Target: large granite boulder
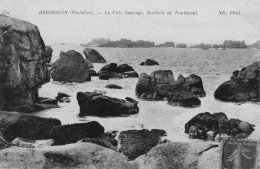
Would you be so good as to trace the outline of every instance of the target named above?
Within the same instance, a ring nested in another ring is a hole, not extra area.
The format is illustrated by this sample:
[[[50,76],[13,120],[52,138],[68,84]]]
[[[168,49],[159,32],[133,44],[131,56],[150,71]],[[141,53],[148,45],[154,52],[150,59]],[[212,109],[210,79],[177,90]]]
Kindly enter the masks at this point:
[[[86,58],[87,59],[91,61],[93,63],[106,63],[106,61],[101,54],[94,49],[89,48],[85,48],[83,52]]]
[[[8,110],[10,111],[15,110],[19,111],[20,107],[33,105],[37,101],[38,95],[38,88],[45,83],[49,82],[50,78],[50,75],[46,65],[46,60],[45,45],[42,39],[39,31],[37,27],[31,23],[6,16],[0,14],[0,110]]]
[[[216,135],[219,134],[224,134],[237,138],[245,138],[249,136],[254,130],[254,125],[247,122],[236,119],[231,118],[229,121],[228,117],[225,114],[221,112],[212,114],[208,112],[204,112],[206,113],[200,113],[196,115],[185,124],[185,133],[188,133],[190,138],[208,139],[207,138],[207,132],[211,131],[213,132],[212,139],[215,140]]]
[[[67,52],[66,53],[63,57],[61,57],[54,63],[53,64],[51,68],[51,75],[53,80],[56,81],[76,82],[82,82],[89,81],[92,79],[91,78],[87,62],[84,59],[81,54],[73,50],[71,50]]]
[[[73,124],[63,125],[57,126],[51,129],[50,133],[50,137],[55,140],[55,144],[65,144],[74,143],[84,138],[94,138],[101,137],[104,133],[104,127],[97,122],[95,121],[91,121],[93,122],[83,123]]]
[[[11,141],[17,137],[19,137],[31,140],[42,139],[46,139],[50,138],[49,133],[50,131],[53,127],[61,125],[61,124],[60,120],[56,119],[49,118],[45,118],[29,115],[21,114],[14,112],[6,112],[0,111],[0,133],[2,133],[4,138],[8,141]]]
[[[143,66],[151,66],[158,65],[160,64],[156,61],[152,59],[147,59],[146,61],[141,63],[140,65]]]
[[[221,164],[221,155],[219,146],[212,144],[200,142],[200,143],[193,142],[189,143],[181,142],[173,142],[171,143],[167,143],[156,146],[147,153],[145,155],[141,156],[135,160],[135,163],[139,165],[139,169],[210,169],[219,169]]]
[[[193,74],[188,77],[185,78],[181,75],[180,74],[176,82],[174,78],[171,70],[158,70],[153,72],[152,72],[150,76],[146,73],[142,73],[139,77],[136,87],[136,93],[137,97],[138,97],[145,100],[163,100],[167,98],[170,104],[176,102],[176,104],[181,104],[185,105],[187,101],[191,101],[197,104],[194,105],[200,104],[200,100],[199,102],[197,97],[202,97],[206,95],[205,91],[204,91],[202,79],[198,76]]]
[[[216,90],[214,94],[215,98],[224,101],[240,102],[251,101],[259,101],[260,97],[259,95],[260,89],[259,85],[260,83],[259,79],[260,79],[259,69],[260,65],[260,60],[259,62],[255,62],[252,64],[244,68],[243,67],[241,71],[234,71],[232,76],[230,80],[225,82],[219,86]]]
[[[46,63],[50,63],[52,58],[53,49],[49,46],[45,46],[45,61]]]
[[[121,152],[126,156],[127,156],[129,160],[133,160],[138,157],[142,155],[147,153],[149,151],[154,147],[161,143],[161,136],[165,136],[160,133],[156,132],[156,130],[149,131],[149,130],[144,129],[142,130],[134,130],[122,131],[119,135],[118,140],[119,148],[119,152]]]
[[[61,146],[52,146],[41,148],[34,148],[12,147],[0,150],[0,168],[2,169],[6,168],[27,169],[80,169],[86,168],[105,169],[137,169],[137,167],[128,162],[125,156],[120,153],[110,149],[94,144],[90,143],[80,142],[81,143],[69,144]]]
[[[111,64],[106,65],[100,69],[99,73],[98,71],[99,77],[99,79],[105,80],[109,80],[111,78],[134,78],[139,76],[137,72],[130,66],[126,64],[117,65],[116,63],[109,63]]]
[[[139,111],[138,105],[137,107],[138,102],[132,99],[123,100],[106,96],[101,94],[89,92],[79,92],[78,91],[77,96],[78,103],[80,107],[80,116],[124,116],[128,115],[137,114]]]

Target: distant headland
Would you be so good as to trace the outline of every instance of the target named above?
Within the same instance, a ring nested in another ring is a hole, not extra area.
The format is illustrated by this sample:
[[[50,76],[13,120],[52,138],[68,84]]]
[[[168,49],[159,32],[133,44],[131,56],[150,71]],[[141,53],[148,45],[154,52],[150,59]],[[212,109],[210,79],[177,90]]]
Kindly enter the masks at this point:
[[[259,40],[251,45],[247,45],[244,40],[240,41],[226,40],[221,44],[206,44],[202,43],[194,45],[189,46],[185,43],[180,43],[176,44],[175,42],[169,41],[156,45],[155,42],[142,40],[133,41],[129,39],[121,38],[121,39],[117,41],[113,41],[109,39],[101,38],[93,38],[92,41],[85,44],[81,44],[82,46],[87,47],[103,47],[124,48],[142,48],[161,47],[165,47],[186,48],[192,48],[207,49],[211,48],[218,49],[238,49],[255,48],[260,49],[260,40]]]

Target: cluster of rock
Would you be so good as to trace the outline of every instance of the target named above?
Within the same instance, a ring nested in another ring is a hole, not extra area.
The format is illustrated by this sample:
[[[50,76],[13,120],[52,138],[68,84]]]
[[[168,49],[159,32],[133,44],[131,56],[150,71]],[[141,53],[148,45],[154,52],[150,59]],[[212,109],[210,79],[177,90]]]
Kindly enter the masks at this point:
[[[190,107],[198,105],[201,103],[198,97],[204,97],[206,94],[204,90],[203,85],[202,79],[198,76],[193,74],[185,78],[180,74],[176,82],[175,78],[174,80],[173,74],[171,70],[159,70],[152,72],[150,76],[146,73],[142,73],[139,77],[138,82],[136,86],[136,95],[140,98],[146,100],[163,100],[166,98],[170,104]]]
[[[151,66],[158,65],[160,64],[156,61],[152,59],[147,59],[146,61],[141,63],[140,65],[143,66]]]
[[[99,75],[99,79],[106,80],[107,80],[111,78],[134,78],[139,76],[137,72],[130,66],[128,64],[124,64],[118,65],[115,63],[111,63],[107,65],[103,67],[102,67],[98,73]]]
[[[51,51],[48,47],[46,48],[39,31],[37,26],[27,22],[2,15],[0,15],[0,110],[17,111],[22,112],[24,111],[29,112],[39,108],[46,108],[49,106],[39,102],[42,101],[41,100],[38,94],[38,89],[44,84],[50,81],[50,74],[47,68],[46,63],[50,60],[49,57]]]
[[[260,94],[260,74],[259,72],[260,62],[254,62],[254,63],[246,67],[241,69],[241,71],[235,70],[237,71],[234,71],[232,76],[230,80],[225,82],[219,86],[216,90],[214,94],[215,98],[220,100],[227,101],[237,102],[254,101],[259,101],[260,97],[259,92]]]
[[[156,140],[160,140],[152,131],[143,130],[139,131],[126,131],[121,134],[124,141],[120,141],[121,145],[121,149],[113,145],[101,137],[97,138],[84,138],[75,143],[63,145],[50,145],[51,141],[45,141],[45,146],[41,145],[40,147],[25,147],[26,143],[21,139],[13,142],[19,143],[19,147],[13,146],[0,150],[0,168],[76,168],[103,168],[116,169],[120,168],[125,169],[133,169],[154,168],[158,169],[173,168],[180,168],[203,169],[211,168],[215,169],[220,168],[220,149],[217,145],[206,143],[188,143],[180,142],[156,143]],[[141,136],[144,132],[146,137]],[[148,147],[146,149],[142,147],[142,146]],[[149,138],[153,138],[152,142]],[[128,161],[130,159],[133,161]]]
[[[96,165],[103,168],[111,168],[110,165],[116,167],[123,161],[129,166],[140,168],[146,161],[144,154],[153,156],[159,158],[159,156],[155,155],[153,151],[164,151],[164,149],[170,146],[174,146],[175,143],[170,143],[166,140],[162,141],[161,137],[166,135],[166,131],[158,129],[146,130],[130,130],[120,132],[118,140],[115,139],[115,132],[109,132],[105,133],[105,128],[96,121],[85,123],[62,125],[60,121],[56,119],[39,117],[11,112],[0,112],[0,164],[0,168],[4,168],[8,166],[12,168],[36,168],[64,168],[62,167],[84,168]],[[116,158],[115,164],[108,164],[103,160]],[[128,162],[127,159],[132,161],[137,164],[132,165],[132,162]],[[97,160],[95,163],[89,162],[95,159]],[[102,153],[99,161],[99,153]],[[123,166],[120,168],[124,168],[127,166]],[[186,146],[186,142],[183,146]],[[17,164],[23,164],[20,166]],[[93,156],[95,153],[96,157]],[[145,164],[149,166],[150,164]]]
[[[129,115],[136,114],[140,111],[137,105],[139,103],[135,100],[127,97],[126,100],[119,99],[106,96],[100,93],[92,92],[79,92],[78,91],[77,96],[78,103],[80,107],[80,116],[124,116]]]
[[[225,114],[221,112],[212,114],[208,112],[204,112],[206,113],[200,113],[196,115],[190,120],[185,124],[185,133],[188,133],[190,138],[196,138],[203,139],[203,140],[207,139],[210,131],[213,132],[212,138],[210,139],[216,140],[214,139],[220,140],[221,134],[237,138],[245,138],[254,131],[254,125],[247,122],[232,118],[230,120]],[[220,137],[216,138],[216,137],[218,133]]]

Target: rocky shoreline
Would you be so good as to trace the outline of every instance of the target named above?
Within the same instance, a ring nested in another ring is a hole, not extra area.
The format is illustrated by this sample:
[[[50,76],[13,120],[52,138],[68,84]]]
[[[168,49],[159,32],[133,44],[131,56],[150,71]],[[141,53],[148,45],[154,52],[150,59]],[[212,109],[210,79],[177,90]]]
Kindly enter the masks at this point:
[[[61,51],[60,58],[49,66],[53,51],[51,47],[45,45],[37,26],[27,22],[5,16],[0,15],[0,122],[0,168],[131,168],[135,169],[148,168],[219,168],[221,152],[220,147],[221,134],[234,138],[247,138],[254,130],[254,124],[237,119],[229,118],[223,113],[200,113],[195,116],[183,126],[185,132],[192,138],[207,140],[210,136],[210,132],[213,132],[213,141],[188,143],[182,142],[173,142],[162,138],[167,135],[166,131],[160,129],[144,130],[111,131],[107,131],[98,121],[63,125],[59,119],[38,117],[27,113],[53,108],[59,108],[58,104],[61,102],[70,103],[69,95],[59,92],[56,98],[40,98],[38,91],[41,86],[49,82],[51,77],[54,81],[65,82],[75,82],[79,83],[91,81],[91,76],[99,76],[100,80],[131,78],[138,78],[135,92],[138,99],[150,101],[164,101],[173,106],[179,106],[192,108],[201,105],[200,98],[206,96],[203,85],[202,77],[192,74],[188,77],[184,77],[180,74],[176,81],[171,70],[155,70],[149,75],[145,73],[138,74],[129,64],[122,64],[110,63],[104,66],[97,74],[94,70],[93,63],[106,63],[105,58],[96,50],[87,48],[83,51],[85,58],[78,52],[72,49],[66,52]],[[125,117],[139,113],[138,100],[128,97],[124,99],[114,98],[107,96],[101,91],[88,92],[84,91],[78,91],[77,96],[80,116],[115,117]],[[239,71],[235,71],[229,81],[225,82],[217,88],[214,95],[216,99],[234,102],[259,101],[260,94],[259,81],[259,72],[260,62],[256,62]],[[160,64],[152,59],[148,59],[140,65],[149,66]],[[115,90],[123,88],[115,84],[106,86]],[[219,134],[218,140],[214,138]]]

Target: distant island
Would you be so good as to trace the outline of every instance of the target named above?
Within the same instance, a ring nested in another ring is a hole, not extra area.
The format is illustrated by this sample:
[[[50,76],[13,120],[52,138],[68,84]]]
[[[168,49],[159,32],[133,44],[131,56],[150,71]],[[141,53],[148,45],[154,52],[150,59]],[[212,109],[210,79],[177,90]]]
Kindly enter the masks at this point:
[[[188,47],[188,45],[184,43],[175,44],[175,42],[168,41],[164,43],[156,45],[155,46],[155,42],[148,41],[142,40],[133,41],[129,39],[123,38],[117,41],[113,41],[109,39],[101,38],[95,38],[90,42],[86,44],[81,44],[82,46],[87,47],[104,47],[123,48],[142,48],[161,47],[166,47],[185,48],[190,48],[209,49],[211,48],[216,49],[236,49],[255,48],[260,49],[260,41],[256,41],[258,42],[251,44],[253,45],[246,45],[245,41],[244,40],[240,41],[226,40],[221,44],[206,44],[202,43],[194,45]]]
[[[142,40],[134,41],[127,39],[123,39],[123,38],[118,41],[110,41],[110,40],[103,44],[97,46],[100,47],[110,47],[127,48],[146,48],[155,47],[155,43],[154,42],[146,41]]]
[[[252,44],[252,47],[259,49],[260,49],[260,40],[256,41],[258,42]]]
[[[105,47],[122,48],[143,48],[160,47],[175,47],[175,43],[173,42],[166,42],[162,44],[157,45],[156,46],[154,42],[141,40],[133,41],[129,39],[125,39],[123,38],[118,41],[111,41],[110,39],[98,38],[93,38],[92,41],[86,44],[81,44],[82,46],[87,47],[92,46],[101,47]]]

